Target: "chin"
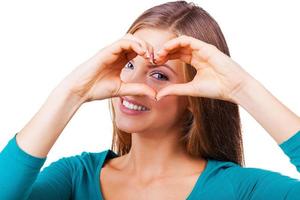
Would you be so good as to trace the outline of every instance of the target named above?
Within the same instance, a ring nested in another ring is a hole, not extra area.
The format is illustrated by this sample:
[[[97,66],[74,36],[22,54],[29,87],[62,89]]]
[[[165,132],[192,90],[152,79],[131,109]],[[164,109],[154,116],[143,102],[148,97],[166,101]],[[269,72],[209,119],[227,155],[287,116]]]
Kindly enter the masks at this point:
[[[130,123],[127,123],[127,125],[124,121],[119,123],[117,122],[116,121],[116,126],[119,130],[129,133],[141,132],[145,130],[145,128],[141,127],[139,127]]]

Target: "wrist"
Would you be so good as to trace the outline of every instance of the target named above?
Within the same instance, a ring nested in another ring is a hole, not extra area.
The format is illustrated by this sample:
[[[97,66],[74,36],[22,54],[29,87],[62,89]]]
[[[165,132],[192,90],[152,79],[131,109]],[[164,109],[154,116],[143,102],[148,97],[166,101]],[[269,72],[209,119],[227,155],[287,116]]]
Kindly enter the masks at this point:
[[[84,98],[74,93],[72,89],[71,85],[66,82],[61,82],[60,84],[53,89],[52,93],[55,95],[60,96],[68,100],[69,103],[75,106],[80,106],[84,103],[86,102]]]
[[[233,101],[237,104],[243,107],[276,141],[279,144],[291,137],[298,130],[300,126],[299,117],[278,100],[266,87],[258,81],[252,77],[245,82],[244,86],[235,92],[232,96]]]
[[[240,85],[237,86],[233,92],[231,92],[230,96],[230,100],[233,102],[242,106],[248,101],[251,99],[258,87],[260,87],[260,83],[254,78],[250,76],[247,76]]]

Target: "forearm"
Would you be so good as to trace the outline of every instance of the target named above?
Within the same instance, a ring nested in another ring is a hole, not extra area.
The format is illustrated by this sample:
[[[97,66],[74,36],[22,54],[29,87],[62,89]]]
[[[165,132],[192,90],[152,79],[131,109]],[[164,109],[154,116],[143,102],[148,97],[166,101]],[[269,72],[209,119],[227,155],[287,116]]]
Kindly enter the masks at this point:
[[[46,157],[51,148],[67,124],[78,109],[83,103],[79,98],[75,98],[67,89],[62,86],[58,86],[52,91],[42,106],[29,122],[26,125],[17,135],[16,140],[21,149],[30,154],[37,157]]]
[[[261,126],[273,137],[275,141],[279,144],[286,140],[296,133],[300,128],[300,118],[294,113],[290,110],[277,99],[260,83],[254,78],[250,78],[246,85],[237,92],[236,92],[232,98],[235,102],[241,106],[250,113]]]

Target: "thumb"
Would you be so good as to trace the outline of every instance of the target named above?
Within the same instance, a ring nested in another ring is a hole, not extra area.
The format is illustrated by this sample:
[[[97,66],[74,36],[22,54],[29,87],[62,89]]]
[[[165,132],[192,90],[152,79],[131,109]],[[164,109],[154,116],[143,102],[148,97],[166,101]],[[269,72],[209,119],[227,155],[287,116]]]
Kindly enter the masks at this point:
[[[147,85],[146,84],[138,83],[128,83],[122,82],[118,91],[116,95],[117,96],[126,96],[135,95],[140,96],[144,95],[148,96],[152,99],[155,100],[156,95],[156,91]]]
[[[162,97],[170,95],[183,95],[187,96],[192,94],[192,89],[190,85],[191,84],[184,83],[180,83],[182,84],[173,84],[169,85],[158,91],[157,95],[156,96],[157,101],[161,99]]]

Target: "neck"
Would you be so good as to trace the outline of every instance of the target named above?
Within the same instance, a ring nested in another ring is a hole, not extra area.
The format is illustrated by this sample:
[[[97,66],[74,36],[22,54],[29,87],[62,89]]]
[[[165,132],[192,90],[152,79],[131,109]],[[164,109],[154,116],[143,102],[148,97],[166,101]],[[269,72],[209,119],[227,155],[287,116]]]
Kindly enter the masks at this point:
[[[179,133],[174,131],[161,132],[153,131],[154,132],[132,133],[132,143],[131,148],[129,153],[124,156],[123,167],[134,176],[146,179],[152,179],[149,177],[159,177],[163,175],[173,175],[179,172],[179,165],[190,163],[191,162],[185,162],[191,159],[187,154],[184,147],[179,144]]]

